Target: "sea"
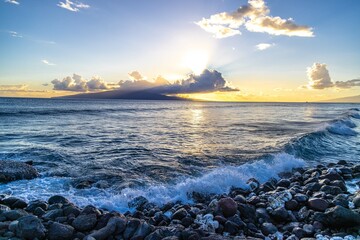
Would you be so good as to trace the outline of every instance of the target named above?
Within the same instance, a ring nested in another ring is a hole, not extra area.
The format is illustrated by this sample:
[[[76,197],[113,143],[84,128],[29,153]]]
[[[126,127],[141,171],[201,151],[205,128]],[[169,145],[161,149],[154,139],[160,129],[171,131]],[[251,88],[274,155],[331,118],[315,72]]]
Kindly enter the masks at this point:
[[[47,199],[51,196],[61,194],[79,206],[93,205],[97,207],[124,212],[129,210],[128,202],[139,196],[144,196],[151,202],[161,205],[171,201],[192,202],[191,193],[217,194],[226,193],[233,187],[247,187],[246,182],[251,176],[263,183],[270,178],[277,177],[280,172],[289,171],[297,167],[322,164],[344,160],[355,163],[360,163],[360,104],[300,103],[246,103],[179,101],[39,99],[0,98],[0,160],[31,161],[40,173],[40,177],[32,180],[21,180],[0,185],[0,194],[7,194],[17,196],[29,201],[36,199]]]

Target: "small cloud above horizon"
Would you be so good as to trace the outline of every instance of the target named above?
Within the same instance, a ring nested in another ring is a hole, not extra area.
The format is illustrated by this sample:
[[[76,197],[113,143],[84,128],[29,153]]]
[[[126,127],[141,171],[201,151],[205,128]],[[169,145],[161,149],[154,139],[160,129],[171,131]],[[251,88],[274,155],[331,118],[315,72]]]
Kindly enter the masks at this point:
[[[275,45],[274,43],[268,44],[270,43],[261,43],[259,44],[258,44],[255,46],[257,50],[262,51],[270,48],[275,46]]]
[[[287,36],[310,37],[314,36],[312,28],[304,25],[297,25],[292,18],[284,19],[277,16],[276,17],[270,16],[270,10],[266,5],[265,0],[248,0],[248,5],[242,6],[233,12],[224,12],[212,15],[208,18],[204,18],[194,24],[196,24],[206,31],[213,34],[215,38],[225,38],[241,34],[240,29],[241,26],[245,26],[248,31],[253,32],[267,33],[271,35],[283,35]]]
[[[7,3],[16,4],[14,5],[19,5],[20,3],[18,1],[14,0],[6,0],[3,2]]]
[[[41,61],[41,62],[49,66],[54,66],[57,64],[53,63],[52,63],[45,59],[44,59],[42,60]]]
[[[329,88],[348,89],[354,87],[359,87],[360,85],[360,78],[344,81],[339,81],[333,82],[330,76],[329,72],[325,63],[314,63],[312,66],[307,68],[307,75],[309,79],[309,82],[307,86],[302,86],[305,88],[312,89],[316,89],[320,90],[324,89]]]
[[[85,9],[90,8],[90,6],[81,2],[73,2],[69,0],[65,0],[65,2],[60,2],[56,5],[58,6],[65,9],[73,12],[77,12],[81,10],[79,9]]]
[[[23,36],[17,32],[15,31],[9,31],[10,36],[17,38],[23,38]]]

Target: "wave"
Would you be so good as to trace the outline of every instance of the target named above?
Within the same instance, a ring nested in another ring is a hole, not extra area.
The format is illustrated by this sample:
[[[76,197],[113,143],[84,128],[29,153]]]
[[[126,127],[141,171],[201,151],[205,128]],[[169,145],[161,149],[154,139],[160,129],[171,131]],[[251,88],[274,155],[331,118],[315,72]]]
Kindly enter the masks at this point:
[[[18,181],[6,184],[0,185],[0,192],[8,194],[13,194],[23,198],[28,201],[36,199],[46,199],[53,195],[59,194],[63,195],[76,204],[80,206],[84,206],[91,204],[97,207],[124,212],[131,209],[128,208],[128,202],[137,197],[142,196],[146,197],[149,201],[158,205],[162,205],[168,202],[175,202],[179,201],[185,203],[191,203],[191,193],[196,192],[206,194],[217,194],[228,193],[232,187],[248,188],[246,181],[251,178],[256,178],[260,182],[264,182],[271,178],[278,178],[278,173],[291,171],[294,168],[301,167],[305,165],[304,161],[286,153],[280,153],[259,161],[238,166],[226,166],[214,169],[200,177],[181,179],[175,185],[165,184],[152,185],[140,188],[125,188],[119,192],[114,189],[106,189],[108,190],[94,188],[81,190],[72,188],[70,182],[71,178],[61,178],[47,177],[30,180]]]

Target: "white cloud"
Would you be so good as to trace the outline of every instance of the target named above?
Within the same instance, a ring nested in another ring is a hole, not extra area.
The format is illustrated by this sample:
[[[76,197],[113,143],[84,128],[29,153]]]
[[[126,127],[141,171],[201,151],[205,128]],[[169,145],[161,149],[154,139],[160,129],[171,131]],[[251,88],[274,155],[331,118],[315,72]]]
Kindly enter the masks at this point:
[[[258,44],[255,46],[257,50],[258,50],[262,51],[270,48],[276,45],[273,43],[272,44],[266,43],[261,43],[259,44]]]
[[[240,7],[234,12],[224,12],[212,15],[208,18],[205,18],[195,23],[208,32],[213,33],[215,38],[223,38],[241,34],[239,28],[244,25],[247,30],[253,32],[262,32],[274,35],[299,36],[302,37],[310,37],[314,36],[313,33],[312,28],[305,26],[295,24],[294,20],[290,18],[288,19],[283,19],[280,17],[269,16],[270,11],[263,0],[249,0],[247,5]]]
[[[135,81],[145,80],[146,78],[143,76],[137,71],[134,71],[128,74],[130,78],[131,79]]]
[[[14,0],[5,0],[6,3],[11,3],[12,4],[19,5],[20,3],[18,1]]]
[[[41,60],[41,62],[49,66],[54,66],[57,64],[52,63],[45,59],[43,60]]]
[[[359,87],[360,85],[360,79],[354,79],[346,81],[339,81],[333,82],[331,78],[326,64],[318,63],[314,63],[311,67],[307,68],[307,75],[309,79],[309,82],[307,87],[311,89],[321,89],[332,88],[332,87],[344,89],[355,87]]]
[[[65,0],[65,2],[60,2],[56,5],[62,8],[66,9],[70,11],[77,12],[81,9],[85,9],[90,7],[89,5],[79,2],[73,2],[69,0]]]
[[[13,37],[19,38],[23,38],[24,37],[17,32],[15,31],[9,31],[9,34]]]
[[[85,79],[81,76],[74,73],[72,77],[68,76],[64,78],[63,79],[63,80],[54,79],[54,80],[50,82],[53,84],[53,90],[70,91],[81,92],[96,91],[112,89],[115,88],[110,84],[106,83],[104,80],[97,76],[92,77],[89,81]]]

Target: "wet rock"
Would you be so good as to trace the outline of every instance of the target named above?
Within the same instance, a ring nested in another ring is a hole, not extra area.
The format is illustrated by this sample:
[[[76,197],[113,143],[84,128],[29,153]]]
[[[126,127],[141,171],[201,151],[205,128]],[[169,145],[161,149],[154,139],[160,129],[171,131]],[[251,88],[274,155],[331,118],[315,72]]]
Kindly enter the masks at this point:
[[[251,191],[254,191],[259,188],[260,184],[255,178],[251,178],[246,182],[250,188]]]
[[[306,232],[301,228],[299,227],[295,227],[292,232],[298,239],[301,239],[306,236]]]
[[[333,195],[337,195],[343,192],[339,187],[335,186],[332,186],[326,185],[322,187],[321,187],[320,191],[324,192],[324,193]]]
[[[238,208],[240,212],[242,217],[245,219],[254,220],[255,212],[256,210],[254,206],[246,204],[238,204]]]
[[[139,226],[140,226],[141,222],[139,219],[130,219],[128,222],[123,235],[125,239],[131,239],[131,238]]]
[[[352,203],[353,202],[355,208],[360,208],[360,194],[359,194],[353,199]]]
[[[33,214],[39,217],[43,216],[43,215],[47,213],[40,207],[37,207],[33,212]]]
[[[360,214],[354,211],[348,209],[341,206],[336,206],[336,207],[328,209],[325,213],[327,220],[326,220],[327,225],[338,228],[343,227],[349,227],[360,226]]]
[[[146,203],[147,205],[148,201],[145,197],[141,196],[140,196],[138,197],[137,197],[132,200],[128,203],[128,206],[131,208],[136,208],[138,210],[142,210],[142,208]]]
[[[237,233],[239,229],[238,230],[238,225],[235,223],[231,221],[226,221],[225,225],[224,226],[224,231],[229,233],[231,235],[235,235]]]
[[[308,202],[308,206],[312,209],[318,211],[322,211],[322,212],[326,210],[328,208],[329,204],[326,200],[319,198],[310,198]]]
[[[340,165],[347,165],[347,162],[344,160],[339,160],[337,164]]]
[[[0,213],[8,211],[12,210],[11,209],[11,208],[5,205],[1,204],[0,205]]]
[[[304,195],[306,194],[296,193],[298,194],[295,194],[294,198],[297,202],[302,203],[306,202],[308,200],[308,196]]]
[[[66,204],[70,202],[64,197],[59,195],[55,195],[55,196],[50,197],[48,200],[49,205],[56,204]]]
[[[123,232],[125,228],[126,222],[124,219],[117,217],[112,217],[108,222],[106,226],[96,231],[89,235],[88,236],[88,237],[92,237],[96,239],[97,240],[103,240],[107,239],[116,232],[119,233]]]
[[[59,217],[63,216],[63,210],[61,209],[53,209],[55,210],[51,210],[46,213],[43,216],[42,214],[42,218],[46,219],[47,220],[54,220]]]
[[[74,206],[69,206],[64,208],[63,209],[63,214],[66,216],[71,215],[69,214],[73,214],[76,218],[81,212],[80,209]]]
[[[305,236],[309,236],[308,237],[313,235],[314,233],[314,227],[310,224],[304,224],[303,229],[305,233]]]
[[[184,208],[181,208],[175,212],[172,217],[172,219],[182,220],[183,218],[187,216],[188,213],[187,212]]]
[[[93,213],[91,214],[83,214],[76,217],[72,223],[72,226],[77,230],[83,232],[91,230],[96,226],[97,220],[97,215]]]
[[[277,186],[279,187],[283,187],[288,188],[290,186],[291,182],[287,179],[280,179],[282,180],[278,181]]]
[[[143,239],[148,235],[150,234],[152,230],[151,226],[147,223],[146,222],[142,222],[135,232],[132,237],[132,239]]]
[[[55,222],[51,224],[48,232],[48,236],[50,240],[71,240],[74,232],[74,228],[71,226]]]
[[[7,182],[24,179],[32,179],[38,177],[39,175],[36,169],[32,166],[22,162],[6,160],[1,160],[0,163],[0,182],[4,183]]]
[[[40,200],[37,200],[33,201],[29,202],[29,203],[25,210],[29,212],[34,212],[35,209],[39,207],[46,211],[48,208],[48,204],[45,202]]]
[[[280,207],[276,209],[271,212],[270,214],[274,220],[281,222],[284,222],[288,220],[289,215],[287,210],[283,207]]]
[[[285,202],[285,208],[288,210],[294,211],[294,210],[298,209],[299,205],[297,201],[293,199],[292,200]]]
[[[263,223],[261,227],[261,230],[264,235],[268,236],[268,235],[276,233],[279,230],[271,223]]]
[[[24,201],[20,199],[19,199],[14,203],[12,204],[12,208],[17,209],[23,209],[27,207],[27,203]]]
[[[16,220],[24,216],[30,215],[25,211],[20,209],[16,209],[18,210],[12,210],[2,213],[1,215],[5,217],[9,220],[12,221]]]
[[[46,230],[40,219],[32,215],[27,215],[29,216],[25,216],[18,219],[17,229],[16,230],[17,234],[20,238],[29,239],[36,239],[34,238],[43,239],[45,236],[45,232]]]
[[[218,207],[221,211],[224,216],[226,217],[230,217],[236,214],[237,210],[237,203],[231,198],[222,198],[218,203]]]

